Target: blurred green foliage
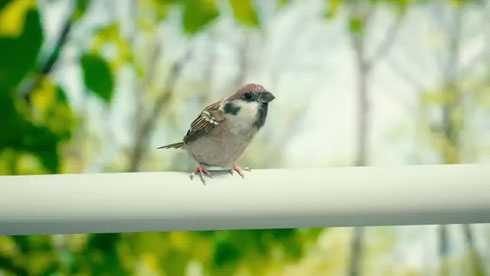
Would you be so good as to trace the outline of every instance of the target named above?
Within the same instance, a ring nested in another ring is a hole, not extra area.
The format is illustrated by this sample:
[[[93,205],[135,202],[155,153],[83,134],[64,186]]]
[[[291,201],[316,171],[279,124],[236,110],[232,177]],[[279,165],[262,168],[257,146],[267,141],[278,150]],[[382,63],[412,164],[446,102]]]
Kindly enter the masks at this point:
[[[0,272],[9,275],[140,275],[149,272],[168,275],[184,275],[192,262],[199,262],[203,272],[212,275],[230,275],[247,266],[255,273],[263,271],[272,259],[293,262],[301,257],[307,244],[315,240],[322,229],[300,230],[286,229],[282,230],[248,231],[216,231],[185,233],[180,232],[168,233],[28,236],[0,237]],[[0,16],[0,25],[10,24],[12,28],[0,34],[0,123],[5,131],[0,136],[0,174],[55,173],[65,172],[61,153],[77,127],[77,119],[71,108],[65,92],[51,77],[49,72],[42,72],[43,61],[48,57],[55,67],[64,45],[57,44],[51,52],[41,53],[43,34],[39,13],[33,0],[1,1],[0,8],[8,11]],[[109,104],[114,97],[114,72],[127,62],[133,61],[128,41],[122,37],[118,24],[110,24],[95,31],[91,47],[82,50],[78,59],[85,91]],[[185,32],[192,35],[204,28],[219,15],[215,2],[206,0],[168,1],[152,2],[159,12],[158,20],[164,20],[167,12],[172,5],[182,8],[182,25]],[[238,21],[246,25],[260,26],[252,1],[230,1]],[[82,19],[91,4],[89,0],[78,0],[72,15],[65,24],[72,24]],[[117,56],[110,60],[101,55],[103,47],[110,43],[116,46]],[[21,30],[17,34],[15,27]]]
[[[87,89],[94,94],[102,99],[107,102],[111,101],[113,93],[114,83],[111,69],[104,59],[97,55],[91,54],[85,54],[80,58],[80,62],[82,69],[84,82]]]
[[[183,15],[183,19],[182,23],[185,31],[190,34],[193,34],[199,31],[217,17],[219,13],[214,2],[215,1],[195,0],[182,0],[179,1],[182,6],[184,10]]]
[[[304,255],[304,249],[313,244],[322,229],[283,229],[281,230],[260,230],[218,231],[194,232],[105,234],[88,235],[84,234],[70,235],[0,237],[0,268],[15,275],[51,275],[59,272],[65,275],[138,275],[146,270],[165,275],[186,275],[188,267],[192,262],[199,262],[203,273],[210,275],[232,275],[245,268],[253,275],[260,275],[275,263],[294,263]]]
[[[0,36],[0,88],[2,92],[11,94],[14,93],[14,89],[21,81],[35,66],[43,38],[43,32],[41,28],[38,10],[33,9],[28,9],[25,13],[25,22],[21,33],[18,37]]]
[[[299,261],[326,229],[281,229],[275,230],[210,231],[201,232],[139,233],[0,237],[0,274],[15,275],[187,275],[192,268],[206,275],[262,275],[271,268]],[[48,72],[41,72],[46,57],[53,57],[57,62],[64,45],[44,49],[44,32],[36,2],[32,0],[0,0],[0,124],[2,128],[0,139],[0,174],[69,173],[78,172],[69,168],[66,152],[71,142],[73,148],[80,147],[74,136],[84,121],[83,114],[75,114],[65,90]],[[152,71],[137,62],[137,56],[141,54],[134,51],[131,39],[123,35],[119,23],[111,22],[106,25],[96,27],[87,39],[87,45],[77,45],[75,62],[80,69],[80,76],[83,81],[83,93],[102,100],[108,110],[115,95],[116,74],[126,65],[134,66],[142,79]],[[145,14],[136,18],[136,25],[144,35],[154,36],[159,23],[166,20],[170,10],[176,9],[181,12],[179,20],[183,30],[189,38],[203,31],[219,18],[221,10],[214,0],[140,0],[135,2],[141,10],[155,12],[155,19]],[[257,1],[247,0],[229,0],[235,20],[243,25],[261,30],[262,26],[261,14],[257,12]],[[421,91],[421,105],[438,108],[457,102],[459,94],[447,93],[447,86],[440,89]],[[458,160],[457,146],[438,131],[430,132],[431,141],[447,156],[447,160]],[[332,19],[344,8],[349,11],[362,1],[327,0],[325,16]],[[391,7],[397,16],[404,13],[410,4],[427,1],[407,0],[372,0],[369,5],[385,5]],[[82,20],[95,0],[76,0],[74,9],[66,24],[76,24]],[[351,13],[347,18],[347,27],[350,32],[360,34],[366,31],[366,18],[364,13]],[[457,128],[461,128],[463,118],[461,109],[456,108],[451,111],[451,123]],[[474,89],[479,102],[488,106],[490,91]],[[115,56],[104,55],[105,46],[115,46]],[[278,0],[278,5],[284,8],[294,1]],[[149,101],[155,99],[150,92]],[[149,85],[151,92],[155,89]]]
[[[90,4],[91,0],[77,0],[76,3],[76,7],[73,15],[73,19],[76,20],[80,19],[85,13]]]
[[[253,1],[251,0],[230,0],[231,5],[233,9],[234,13],[235,16],[238,21],[244,24],[252,26],[259,26],[260,24],[255,10],[253,7]]]
[[[59,166],[58,145],[63,140],[70,137],[69,130],[58,131],[50,127],[60,114],[52,115],[60,108],[68,109],[66,113],[71,114],[63,90],[58,88],[51,92],[55,99],[41,106],[36,106],[43,110],[35,114],[36,110],[29,108],[25,102],[19,96],[18,87],[22,81],[30,81],[25,79],[37,69],[37,60],[43,39],[43,34],[37,9],[24,5],[18,5],[25,10],[18,11],[12,8],[8,11],[14,16],[16,12],[19,18],[24,18],[25,23],[20,26],[21,32],[17,35],[0,35],[0,123],[5,129],[0,137],[0,161],[7,170],[1,173],[14,174],[25,173],[19,170],[18,161],[24,153],[37,157],[44,169],[51,173],[58,173]],[[4,13],[10,8],[4,5]],[[1,22],[5,24],[10,22]]]

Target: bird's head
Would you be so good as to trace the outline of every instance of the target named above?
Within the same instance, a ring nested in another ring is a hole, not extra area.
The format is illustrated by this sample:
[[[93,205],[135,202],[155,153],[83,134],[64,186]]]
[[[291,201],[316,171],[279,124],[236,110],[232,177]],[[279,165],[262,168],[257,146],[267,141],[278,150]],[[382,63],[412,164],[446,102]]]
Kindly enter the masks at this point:
[[[254,102],[267,105],[270,102],[275,99],[272,93],[268,92],[265,88],[258,84],[252,84],[254,83],[246,85],[240,89],[234,94],[228,98],[229,101],[233,101]]]
[[[223,110],[225,115],[234,117],[238,121],[244,122],[244,126],[252,123],[255,127],[260,128],[264,125],[267,114],[268,107],[268,103],[275,99],[274,95],[263,88],[261,85],[255,84],[247,84],[223,102]]]

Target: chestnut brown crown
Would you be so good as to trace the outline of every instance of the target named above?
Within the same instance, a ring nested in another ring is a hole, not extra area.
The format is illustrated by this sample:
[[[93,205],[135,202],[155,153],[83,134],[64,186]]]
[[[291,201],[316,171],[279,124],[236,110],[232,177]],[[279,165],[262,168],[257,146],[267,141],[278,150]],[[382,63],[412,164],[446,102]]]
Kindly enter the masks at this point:
[[[276,98],[262,86],[258,84],[253,83],[249,83],[244,86],[240,89],[234,94],[227,99],[229,100],[242,99],[246,101],[259,101],[263,103],[267,103]]]

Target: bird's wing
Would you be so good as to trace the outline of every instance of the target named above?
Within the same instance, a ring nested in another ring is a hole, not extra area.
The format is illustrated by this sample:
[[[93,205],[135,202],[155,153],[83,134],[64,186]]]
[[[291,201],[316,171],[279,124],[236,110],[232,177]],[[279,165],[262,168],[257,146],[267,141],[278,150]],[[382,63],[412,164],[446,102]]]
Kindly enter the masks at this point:
[[[200,114],[191,124],[191,126],[183,140],[186,143],[191,142],[195,140],[204,135],[220,124],[224,119],[224,114],[219,108],[222,101],[220,101],[207,106]]]

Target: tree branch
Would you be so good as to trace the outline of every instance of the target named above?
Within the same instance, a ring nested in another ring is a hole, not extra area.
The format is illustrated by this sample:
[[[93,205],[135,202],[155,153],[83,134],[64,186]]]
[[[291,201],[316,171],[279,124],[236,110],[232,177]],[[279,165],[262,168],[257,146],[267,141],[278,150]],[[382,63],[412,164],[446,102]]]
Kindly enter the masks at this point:
[[[448,230],[446,225],[439,225],[438,232],[438,248],[440,259],[439,261],[441,262],[439,275],[444,276],[445,276],[449,275],[449,266],[447,258],[448,248],[449,247],[448,240]]]
[[[401,24],[404,18],[403,14],[395,16],[396,17],[388,29],[384,39],[378,46],[372,57],[366,62],[369,67],[369,69],[374,67],[381,58],[389,53],[392,45],[393,44],[402,24]]]
[[[245,82],[249,65],[247,59],[248,49],[250,37],[246,30],[242,30],[243,32],[243,40],[239,46],[237,47],[238,53],[238,60],[237,62],[239,66],[239,69],[234,81],[234,86],[236,87],[240,87],[245,84]]]
[[[440,128],[444,130],[444,134],[447,140],[452,146],[456,147],[459,142],[459,132],[454,125],[452,118],[453,113],[460,101],[460,92],[458,87],[459,75],[459,59],[461,47],[461,42],[463,15],[463,7],[458,7],[454,12],[453,24],[448,32],[450,37],[448,58],[444,69],[443,70],[443,82],[445,94],[449,97],[456,97],[455,101],[444,104],[442,108],[443,116]],[[458,157],[454,157],[444,154],[445,163],[455,163],[459,162]]]
[[[131,154],[130,161],[129,171],[138,171],[143,157],[146,152],[146,146],[148,143],[149,138],[154,128],[156,122],[161,112],[168,102],[174,93],[176,83],[180,76],[183,67],[190,58],[192,52],[190,47],[187,52],[178,60],[172,65],[165,84],[166,84],[162,91],[156,100],[152,110],[146,120],[142,123],[141,127],[137,133],[135,143]]]
[[[457,83],[458,79],[459,55],[460,57],[463,11],[463,7],[456,7],[454,14],[452,25],[448,30],[449,42],[448,57],[446,61],[445,66],[442,70],[444,92],[449,97],[459,94]],[[457,100],[442,105],[442,120],[440,123],[440,127],[443,131],[446,140],[450,146],[456,148],[459,140],[459,130],[457,130],[453,122],[452,117],[454,111],[459,102],[459,95]],[[439,245],[440,271],[442,276],[450,275],[449,266],[447,258],[449,244],[449,240],[447,232],[447,226],[440,224],[438,233]],[[444,157],[444,163],[449,164],[458,163],[459,159],[458,154],[450,154],[446,151],[442,149],[442,154]]]
[[[358,87],[357,91],[358,95],[358,127],[357,149],[355,166],[365,166],[368,161],[369,128],[370,124],[369,114],[370,108],[369,97],[368,80],[369,74],[380,59],[388,53],[393,43],[400,28],[403,17],[401,15],[396,18],[388,29],[384,40],[378,47],[371,58],[368,58],[366,52],[366,31],[370,18],[375,10],[374,4],[369,4],[361,5],[359,4],[354,6],[351,12],[351,17],[355,16],[362,19],[362,29],[355,33],[351,32],[351,42],[354,50],[357,67],[358,81]],[[361,227],[356,227],[353,232],[351,244],[351,257],[349,265],[349,276],[355,276],[361,275],[361,263],[363,252],[364,229]]]
[[[471,59],[471,60],[464,65],[462,67],[460,71],[460,76],[463,77],[469,74],[475,66],[475,64],[479,62],[480,61],[486,61],[490,60],[488,58],[490,50],[489,51],[490,47],[489,49],[485,49],[483,50],[472,58]]]
[[[410,72],[410,71],[404,69],[405,67],[401,65],[396,61],[391,59],[388,59],[388,64],[392,70],[408,84],[412,86],[413,86],[416,91],[423,91],[426,87],[419,81],[417,77],[413,76]]]
[[[463,224],[462,226],[463,234],[465,237],[466,244],[470,252],[470,259],[472,263],[473,267],[473,275],[480,276],[486,275],[485,274],[485,270],[480,257],[478,253],[478,251],[475,245],[472,229],[470,224]]]
[[[355,32],[351,31],[350,34],[357,70],[357,132],[357,148],[355,166],[365,166],[367,162],[367,151],[369,131],[369,102],[367,81],[370,69],[366,55],[365,46],[366,31],[369,20],[373,12],[373,5],[364,3],[363,5],[358,4],[353,7],[350,17],[357,17],[361,22],[361,29]],[[363,252],[364,229],[361,227],[355,227],[353,230],[350,253],[350,259],[348,269],[348,276],[358,276],[362,274],[361,269],[361,263]]]
[[[40,84],[45,77],[50,74],[59,59],[61,52],[67,41],[67,39],[71,30],[73,21],[72,16],[73,16],[73,12],[66,20],[63,26],[57,41],[52,51],[48,56],[46,60],[39,69],[31,85],[28,85],[27,89],[22,93],[23,98],[28,101],[29,101],[32,93]]]

